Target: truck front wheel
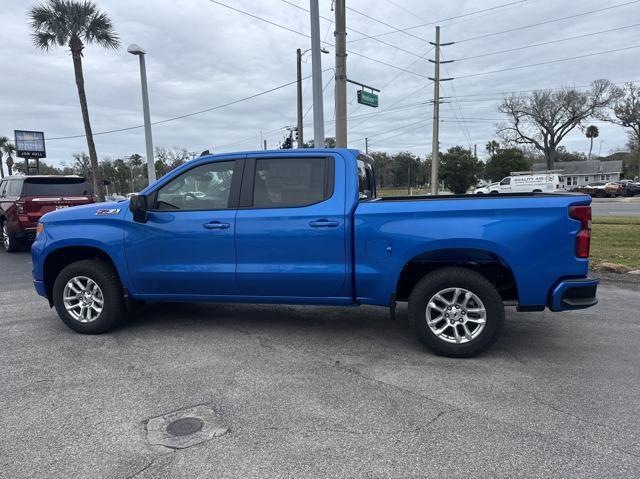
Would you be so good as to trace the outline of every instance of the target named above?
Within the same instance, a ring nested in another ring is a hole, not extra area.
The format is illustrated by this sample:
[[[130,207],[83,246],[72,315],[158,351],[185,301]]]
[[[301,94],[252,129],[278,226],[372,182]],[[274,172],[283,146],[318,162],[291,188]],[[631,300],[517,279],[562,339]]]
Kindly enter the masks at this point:
[[[497,338],[503,329],[504,319],[504,308],[502,299],[494,285],[480,274],[470,269],[459,267],[447,267],[428,274],[421,279],[414,288],[409,299],[409,315],[419,337],[424,344],[437,354],[452,357],[472,357],[487,349]]]
[[[126,310],[122,287],[118,275],[112,266],[103,261],[96,259],[78,261],[67,266],[60,272],[55,281],[53,289],[53,297],[56,310],[62,321],[70,328],[77,332],[85,334],[98,334],[111,330],[124,315]]]

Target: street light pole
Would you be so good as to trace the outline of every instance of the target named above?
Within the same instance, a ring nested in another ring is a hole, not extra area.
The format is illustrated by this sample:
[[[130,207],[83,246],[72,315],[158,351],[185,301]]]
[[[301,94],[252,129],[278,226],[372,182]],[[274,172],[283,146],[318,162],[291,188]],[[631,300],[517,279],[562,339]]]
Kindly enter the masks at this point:
[[[313,97],[314,131],[314,148],[323,148],[325,140],[323,106],[322,75],[320,38],[319,21],[319,11],[318,0],[310,0],[311,45],[312,47],[312,75]]]
[[[142,93],[143,109],[145,133],[146,151],[149,184],[150,184],[156,181],[156,175],[151,126],[147,83],[145,57],[146,51],[137,45],[132,43],[127,50],[130,53],[139,57]]]
[[[296,52],[297,56],[297,129],[298,139],[297,144],[298,148],[304,148],[303,129],[302,94],[302,80],[301,67],[302,53],[299,47]]]

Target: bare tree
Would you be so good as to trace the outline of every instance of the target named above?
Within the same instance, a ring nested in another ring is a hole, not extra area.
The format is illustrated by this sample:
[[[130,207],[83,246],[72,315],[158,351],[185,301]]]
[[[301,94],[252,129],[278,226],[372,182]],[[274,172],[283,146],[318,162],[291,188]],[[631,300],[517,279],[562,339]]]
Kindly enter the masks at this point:
[[[640,87],[629,82],[620,90],[619,95],[613,107],[614,117],[607,120],[624,127],[632,129],[629,133],[630,143],[634,150],[640,151]],[[640,175],[640,160],[639,162],[639,177]]]
[[[498,110],[508,116],[507,123],[498,127],[498,132],[509,144],[530,144],[544,154],[548,169],[553,169],[555,150],[568,133],[591,117],[604,118],[604,110],[612,104],[620,93],[607,79],[593,81],[590,91],[581,91],[575,88],[567,88],[552,90],[538,90],[529,95],[514,94],[504,99],[503,103],[499,105]]]

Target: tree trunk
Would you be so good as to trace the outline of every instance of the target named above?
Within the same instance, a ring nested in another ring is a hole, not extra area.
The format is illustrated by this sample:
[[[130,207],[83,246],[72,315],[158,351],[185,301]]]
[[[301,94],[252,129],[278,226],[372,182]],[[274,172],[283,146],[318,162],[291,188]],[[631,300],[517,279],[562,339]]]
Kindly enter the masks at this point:
[[[3,156],[1,152],[0,153],[0,178],[4,178],[4,170],[3,166],[2,157]]]
[[[84,126],[90,161],[91,169],[93,173],[96,191],[95,192],[99,201],[105,201],[105,194],[103,181],[99,166],[89,117],[89,113],[84,85],[84,80],[82,66],[82,47],[72,47],[72,55],[74,66],[75,78],[78,91]]]
[[[592,151],[593,145],[593,137],[591,137],[590,140],[590,148],[588,158],[589,161],[591,158]]]

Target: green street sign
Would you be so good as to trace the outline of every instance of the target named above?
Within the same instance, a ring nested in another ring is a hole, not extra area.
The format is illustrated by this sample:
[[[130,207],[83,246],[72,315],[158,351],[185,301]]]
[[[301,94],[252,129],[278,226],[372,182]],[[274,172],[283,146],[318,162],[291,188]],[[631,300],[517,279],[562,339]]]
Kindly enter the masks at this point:
[[[357,99],[358,103],[369,106],[374,107],[378,107],[379,104],[378,99],[378,95],[374,93],[363,90],[359,90],[357,93]]]

